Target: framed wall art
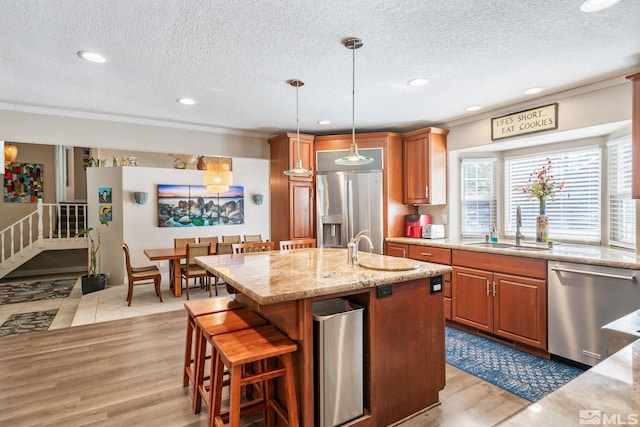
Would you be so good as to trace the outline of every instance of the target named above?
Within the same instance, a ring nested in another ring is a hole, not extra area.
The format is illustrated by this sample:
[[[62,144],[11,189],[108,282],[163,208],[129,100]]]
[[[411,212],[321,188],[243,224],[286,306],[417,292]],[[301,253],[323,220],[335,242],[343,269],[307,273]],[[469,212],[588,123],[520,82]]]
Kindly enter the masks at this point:
[[[244,188],[240,186],[230,186],[229,191],[220,193],[208,192],[206,186],[168,185],[158,185],[158,227],[183,227],[244,224]]]
[[[43,164],[12,163],[5,166],[4,183],[4,202],[25,203],[35,203],[38,198],[43,198]]]

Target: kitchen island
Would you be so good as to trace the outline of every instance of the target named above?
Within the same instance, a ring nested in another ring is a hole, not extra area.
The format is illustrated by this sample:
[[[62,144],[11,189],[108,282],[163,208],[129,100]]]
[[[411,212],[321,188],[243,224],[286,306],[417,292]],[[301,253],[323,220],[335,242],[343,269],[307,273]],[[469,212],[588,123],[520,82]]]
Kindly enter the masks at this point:
[[[442,275],[450,272],[452,267],[413,260],[405,260],[369,253],[360,253],[360,263],[368,268],[347,265],[347,253],[345,249],[299,249],[288,251],[276,251],[242,255],[222,255],[196,258],[198,263],[236,289],[236,299],[263,316],[297,343],[299,348],[294,357],[301,425],[314,426],[314,351],[312,302],[340,296],[364,308],[364,414],[348,424],[354,426],[376,426],[389,425],[438,404],[438,394],[445,386],[445,365]]]

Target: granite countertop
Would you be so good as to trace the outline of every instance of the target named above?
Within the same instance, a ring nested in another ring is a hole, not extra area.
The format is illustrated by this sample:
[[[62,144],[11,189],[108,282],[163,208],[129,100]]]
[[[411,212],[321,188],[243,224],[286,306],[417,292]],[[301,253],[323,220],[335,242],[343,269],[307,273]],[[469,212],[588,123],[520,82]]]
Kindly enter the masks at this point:
[[[195,258],[197,263],[261,305],[320,296],[402,282],[446,274],[452,270],[449,266],[368,253],[359,251],[360,263],[369,267],[354,267],[347,264],[347,249],[314,249],[275,251],[246,254],[222,255]]]
[[[640,421],[640,341],[639,339],[598,364],[559,389],[520,411],[500,425],[507,426],[567,426],[587,424],[596,425],[637,425]]]
[[[640,269],[640,255],[630,250],[617,249],[603,246],[556,243],[549,249],[546,245],[533,242],[523,242],[524,245],[536,247],[530,250],[522,249],[517,250],[500,248],[495,248],[473,245],[473,243],[483,243],[482,239],[471,240],[449,239],[428,239],[405,237],[386,238],[385,242],[445,248],[524,257],[566,262],[571,262],[621,268]],[[508,243],[514,245],[514,241],[503,241],[499,243]]]

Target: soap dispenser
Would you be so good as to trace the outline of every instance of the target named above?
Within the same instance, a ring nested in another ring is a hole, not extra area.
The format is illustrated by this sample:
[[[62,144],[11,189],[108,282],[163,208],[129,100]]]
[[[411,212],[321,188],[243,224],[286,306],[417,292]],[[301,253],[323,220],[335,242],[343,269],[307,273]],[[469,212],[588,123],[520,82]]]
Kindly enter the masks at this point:
[[[498,235],[495,224],[492,228],[490,235],[489,241],[495,243],[499,242],[498,241]]]

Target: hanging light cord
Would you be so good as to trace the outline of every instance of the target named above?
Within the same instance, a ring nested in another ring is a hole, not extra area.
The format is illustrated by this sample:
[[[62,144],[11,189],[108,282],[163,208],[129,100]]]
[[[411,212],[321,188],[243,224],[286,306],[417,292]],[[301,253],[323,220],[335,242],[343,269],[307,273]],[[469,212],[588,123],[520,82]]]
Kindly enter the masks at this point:
[[[352,145],[355,145],[355,53],[356,49],[355,45],[356,43],[354,41],[352,49]]]
[[[300,139],[299,118],[299,85],[296,85],[296,114],[297,136],[297,159],[296,159],[301,165],[300,144]]]

